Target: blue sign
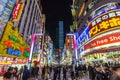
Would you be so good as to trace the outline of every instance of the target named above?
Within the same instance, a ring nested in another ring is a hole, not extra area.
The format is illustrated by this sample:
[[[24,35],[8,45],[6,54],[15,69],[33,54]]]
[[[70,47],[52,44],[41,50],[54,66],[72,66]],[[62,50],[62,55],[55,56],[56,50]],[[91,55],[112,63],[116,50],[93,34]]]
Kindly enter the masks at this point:
[[[86,27],[77,39],[77,45],[81,45],[85,43],[89,40],[90,40],[89,31],[90,30],[89,27]]]
[[[21,54],[19,50],[13,50],[12,48],[8,48],[8,52],[6,53],[16,56],[20,56]]]

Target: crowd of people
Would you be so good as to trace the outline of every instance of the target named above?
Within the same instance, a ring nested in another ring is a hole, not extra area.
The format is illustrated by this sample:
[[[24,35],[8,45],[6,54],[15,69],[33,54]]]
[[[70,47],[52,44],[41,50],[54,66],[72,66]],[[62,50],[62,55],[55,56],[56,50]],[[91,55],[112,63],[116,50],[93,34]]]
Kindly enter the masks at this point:
[[[4,74],[3,76],[3,80],[26,80],[30,77],[29,74],[30,74],[28,68],[27,70],[26,64],[23,68],[23,65],[18,71],[18,67],[12,67],[10,66]]]
[[[26,64],[23,68],[22,66],[18,71],[18,68],[16,67],[9,67],[6,73],[4,74],[3,79],[6,80],[29,80],[33,78],[33,80],[36,78],[39,80],[50,80],[48,79],[55,80],[80,80],[85,77],[87,77],[91,80],[120,80],[120,64],[118,63],[113,63],[107,62],[109,63],[105,63],[89,64],[91,63],[84,64],[80,63],[79,65],[74,64],[70,65],[61,65],[57,66],[59,65],[47,66],[49,65],[43,66],[37,66],[39,65],[35,64],[34,65],[29,71],[26,66]],[[66,76],[70,75],[69,76],[69,77]]]

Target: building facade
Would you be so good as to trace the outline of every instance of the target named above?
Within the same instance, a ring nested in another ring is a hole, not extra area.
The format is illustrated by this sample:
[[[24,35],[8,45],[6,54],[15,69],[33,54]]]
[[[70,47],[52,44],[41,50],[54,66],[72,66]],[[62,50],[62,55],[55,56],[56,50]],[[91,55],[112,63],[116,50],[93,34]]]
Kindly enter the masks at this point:
[[[79,35],[77,39],[78,49],[78,50],[80,53],[80,54],[84,55],[97,54],[97,59],[100,58],[102,59],[103,58],[103,54],[108,57],[107,58],[111,57],[111,53],[112,55],[116,54],[118,55],[120,50],[117,48],[119,48],[118,44],[120,43],[118,40],[119,36],[118,35],[120,30],[119,26],[120,20],[120,0],[106,0],[108,1],[102,0],[86,0],[85,2],[84,0],[82,7],[81,6],[80,11],[77,16],[76,19],[78,23],[78,27],[79,27],[77,31]],[[90,55],[89,57],[91,58]],[[96,55],[95,56],[96,59]],[[116,57],[118,57],[117,55]]]
[[[40,3],[38,6],[38,0],[1,0],[0,3],[1,10],[0,11],[0,31],[1,29],[0,38],[0,58],[4,56],[4,57],[13,58],[22,58],[27,59],[29,56],[31,40],[31,36],[35,33],[43,33],[43,23],[44,21],[42,17],[44,17],[43,16],[39,7]]]
[[[40,31],[40,20],[42,16],[41,11],[37,2],[37,0],[23,0],[21,1],[25,3],[25,8],[24,6],[23,12],[20,19],[18,23],[19,33],[22,34],[24,39],[27,40],[28,36],[32,35],[32,34]]]

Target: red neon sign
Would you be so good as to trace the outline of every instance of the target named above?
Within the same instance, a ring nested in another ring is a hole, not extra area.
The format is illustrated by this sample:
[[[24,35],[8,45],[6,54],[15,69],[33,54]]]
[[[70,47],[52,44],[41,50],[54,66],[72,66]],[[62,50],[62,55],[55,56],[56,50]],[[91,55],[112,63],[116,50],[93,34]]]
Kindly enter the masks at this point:
[[[13,13],[12,18],[15,18],[13,19],[17,18],[20,8],[21,4],[21,2],[17,3]]]
[[[93,40],[84,46],[84,48],[85,50],[93,48],[100,46],[107,45],[108,44],[120,42],[120,32],[117,32],[115,33],[103,36],[99,38]]]

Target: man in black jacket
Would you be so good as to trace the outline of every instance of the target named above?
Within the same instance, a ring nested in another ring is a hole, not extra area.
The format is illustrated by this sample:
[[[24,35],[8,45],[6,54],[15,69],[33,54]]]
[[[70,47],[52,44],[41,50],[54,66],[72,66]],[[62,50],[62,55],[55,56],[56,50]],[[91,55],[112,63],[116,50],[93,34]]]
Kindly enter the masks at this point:
[[[66,66],[63,66],[63,80],[66,80],[66,75],[67,71]]]
[[[29,76],[30,78],[30,74],[29,69],[28,71],[26,64],[24,67],[22,78],[22,80],[28,80]]]
[[[37,63],[34,63],[34,67],[32,67],[32,72],[31,72],[34,78],[38,78],[38,74],[39,68],[37,65]]]

